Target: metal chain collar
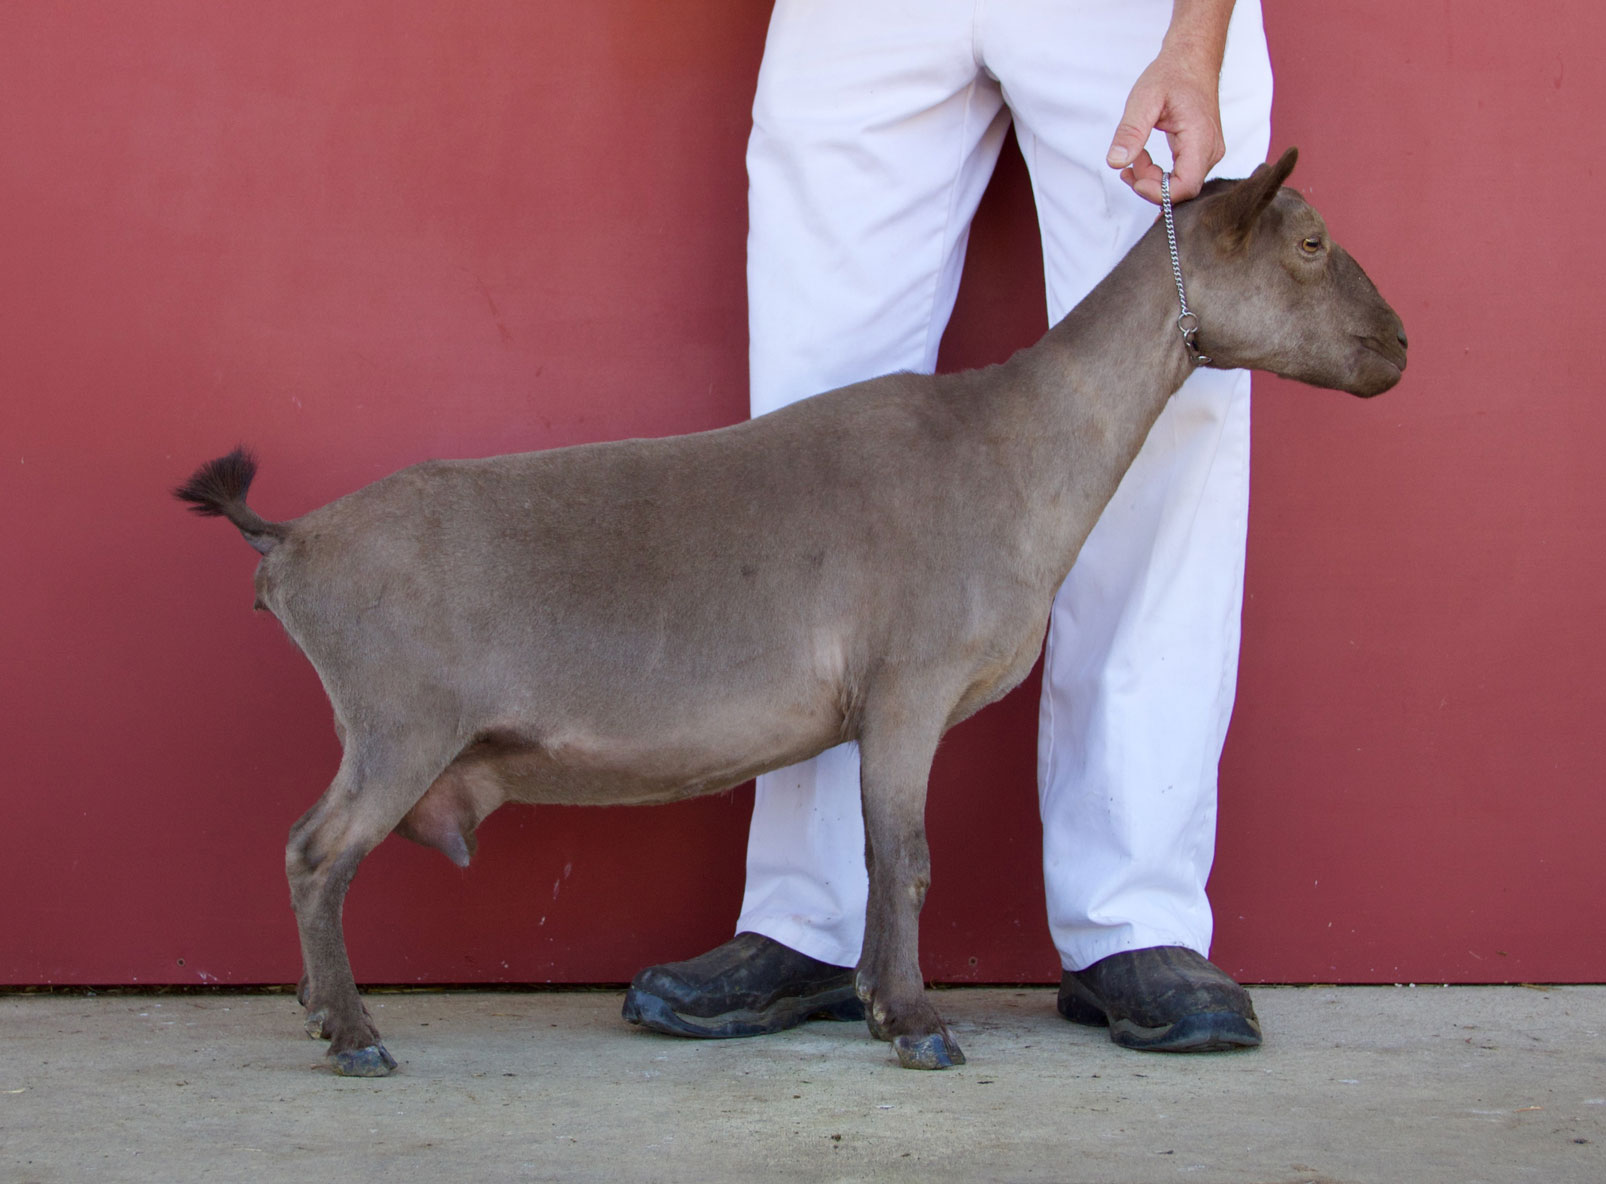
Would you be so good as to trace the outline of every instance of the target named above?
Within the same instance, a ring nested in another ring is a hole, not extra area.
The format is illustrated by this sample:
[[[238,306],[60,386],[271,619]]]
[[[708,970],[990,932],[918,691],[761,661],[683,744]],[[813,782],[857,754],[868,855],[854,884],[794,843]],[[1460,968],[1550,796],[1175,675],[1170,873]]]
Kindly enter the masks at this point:
[[[1195,365],[1206,365],[1212,359],[1199,351],[1196,341],[1199,328],[1199,317],[1188,308],[1177,245],[1169,183],[1170,172],[1163,172],[1161,182],[1162,208],[1168,243],[1171,264],[1179,297],[1180,313],[1176,322],[1188,355]]]

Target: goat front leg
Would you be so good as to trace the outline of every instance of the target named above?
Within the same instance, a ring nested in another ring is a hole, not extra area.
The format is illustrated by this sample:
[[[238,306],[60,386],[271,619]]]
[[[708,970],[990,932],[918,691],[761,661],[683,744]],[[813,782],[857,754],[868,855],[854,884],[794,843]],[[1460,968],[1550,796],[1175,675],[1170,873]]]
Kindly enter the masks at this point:
[[[854,982],[872,1035],[891,1042],[903,1068],[938,1069],[965,1063],[965,1057],[925,992],[918,956],[918,920],[930,879],[929,850],[925,833],[924,812],[930,767],[941,726],[888,705],[867,710],[861,737],[861,781],[869,887],[864,944]]]

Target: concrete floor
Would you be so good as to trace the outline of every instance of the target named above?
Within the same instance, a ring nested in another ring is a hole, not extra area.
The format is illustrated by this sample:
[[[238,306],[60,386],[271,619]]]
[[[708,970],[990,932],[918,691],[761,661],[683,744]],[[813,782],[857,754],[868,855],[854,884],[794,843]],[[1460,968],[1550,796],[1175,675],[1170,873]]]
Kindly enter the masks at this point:
[[[1057,1017],[1050,988],[946,990],[938,998],[970,1062],[946,1073],[904,1072],[859,1024],[820,1023],[755,1041],[695,1042],[652,1035],[619,1020],[620,992],[375,994],[369,1003],[401,1070],[384,1080],[336,1079],[300,1030],[299,1009],[287,995],[0,996],[0,1183],[14,1184],[97,1181],[551,1181],[1035,1181],[1408,1182],[1606,1182],[1606,988],[1257,988],[1253,994],[1268,1037],[1259,1051],[1209,1056],[1135,1055]]]

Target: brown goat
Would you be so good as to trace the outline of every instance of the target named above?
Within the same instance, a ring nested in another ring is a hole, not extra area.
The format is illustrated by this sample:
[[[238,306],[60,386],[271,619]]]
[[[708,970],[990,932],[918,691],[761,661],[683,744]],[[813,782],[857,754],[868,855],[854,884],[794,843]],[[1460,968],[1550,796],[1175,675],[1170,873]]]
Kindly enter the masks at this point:
[[[842,388],[716,432],[412,466],[288,523],[266,522],[244,503],[255,464],[241,451],[202,467],[177,494],[201,513],[227,517],[261,553],[255,602],[275,615],[316,668],[332,703],[345,754],[330,789],[292,828],[285,858],[305,964],[301,990],[309,1032],[327,1037],[337,1073],[379,1076],[395,1068],[355,987],[341,926],[342,901],[359,862],[393,830],[468,864],[478,823],[505,802],[619,804],[661,802],[721,790],[851,739],[860,743],[870,894],[857,985],[873,1031],[910,1067],[944,1067],[964,1058],[922,989],[916,927],[930,872],[923,817],[929,767],[943,732],[1020,683],[1038,655],[1054,594],[1163,406],[1195,365],[1177,333],[1177,291],[1159,219],[1108,277],[1039,342],[999,366],[946,376],[897,374]],[[1294,150],[1240,182],[1215,182],[1176,211],[1181,263],[1209,365],[1254,368],[1369,397],[1397,383],[1407,359],[1401,321],[1286,179]]]

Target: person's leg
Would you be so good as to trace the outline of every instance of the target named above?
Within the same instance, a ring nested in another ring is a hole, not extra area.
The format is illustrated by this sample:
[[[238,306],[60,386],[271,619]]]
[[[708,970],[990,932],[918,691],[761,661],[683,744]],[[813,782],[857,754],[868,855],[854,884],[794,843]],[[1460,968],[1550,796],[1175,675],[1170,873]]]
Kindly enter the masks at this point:
[[[1135,1047],[1224,1047],[1259,1040],[1246,994],[1207,962],[1212,920],[1205,889],[1214,847],[1216,772],[1235,690],[1248,493],[1249,385],[1246,373],[1201,370],[1173,397],[1087,542],[1053,607],[1040,711],[1039,783],[1049,927],[1067,973],[1062,1009],[1074,1019],[1112,1020],[1112,1035]],[[1158,211],[1129,191],[1103,159],[1132,81],[1157,51],[1171,10],[1169,0],[1069,3],[1058,0],[1017,0],[998,9],[1019,24],[989,28],[987,63],[1001,78],[1033,179],[1042,229],[1051,320],[1077,302],[1152,223]],[[1236,11],[1222,78],[1222,111],[1228,151],[1216,175],[1247,176],[1268,148],[1271,81],[1257,5],[1243,0]],[[1164,137],[1156,134],[1150,152],[1163,160]],[[1220,1015],[1199,1022],[1200,1008]]]
[[[756,416],[820,391],[897,370],[930,371],[957,292],[968,229],[1009,125],[997,87],[975,64],[971,0],[780,0],[774,11],[759,79],[747,160],[750,184],[749,281],[752,411]],[[637,976],[626,1002],[626,1017],[681,1035],[747,1035],[791,1025],[821,1009],[854,1010],[850,970],[860,954],[867,889],[857,746],[851,743],[758,779],[749,843],[747,884],[735,941],[687,962],[649,968]]]

